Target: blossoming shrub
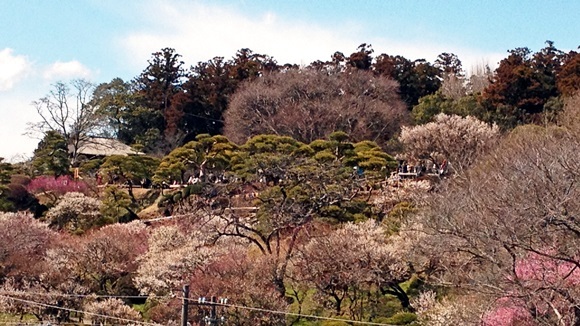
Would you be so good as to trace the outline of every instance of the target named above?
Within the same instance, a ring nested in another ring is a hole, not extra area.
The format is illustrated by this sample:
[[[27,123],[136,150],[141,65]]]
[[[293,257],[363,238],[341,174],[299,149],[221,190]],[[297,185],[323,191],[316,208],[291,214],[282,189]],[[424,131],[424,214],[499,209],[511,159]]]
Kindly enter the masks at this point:
[[[69,192],[64,195],[55,206],[48,211],[46,218],[51,227],[60,230],[66,230],[77,233],[81,233],[89,229],[102,223],[102,217],[100,211],[101,202],[97,199],[89,197],[77,192]]]

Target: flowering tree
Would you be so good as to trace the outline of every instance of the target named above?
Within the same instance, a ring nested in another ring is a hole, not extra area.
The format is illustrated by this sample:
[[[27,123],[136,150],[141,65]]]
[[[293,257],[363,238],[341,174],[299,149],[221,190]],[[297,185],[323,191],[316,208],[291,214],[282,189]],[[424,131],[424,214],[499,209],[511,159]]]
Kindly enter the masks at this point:
[[[90,313],[88,316],[94,325],[101,325],[110,322],[116,325],[133,325],[142,319],[142,318],[139,312],[126,305],[123,301],[115,298],[109,298],[102,301],[93,301],[85,304],[84,309],[86,312]],[[104,316],[109,316],[112,318],[102,317]]]
[[[0,269],[0,293],[14,298],[37,301],[40,295],[45,303],[61,307],[78,308],[81,300],[77,297],[71,297],[66,294],[85,294],[86,290],[76,282],[66,271],[53,268],[56,261],[51,255],[52,248],[62,240],[60,235],[49,228],[48,225],[22,213],[0,215]],[[68,314],[65,310],[52,309],[45,307],[32,306],[20,301],[3,298],[0,302],[0,310],[20,315],[33,314],[40,320],[50,316],[62,321],[68,319]]]
[[[137,267],[137,257],[147,250],[147,230],[142,223],[117,224],[104,227],[98,230],[86,233],[80,236],[54,232],[44,224],[32,219],[32,225],[27,219],[15,220],[26,229],[13,225],[10,229],[26,239],[12,239],[11,243],[18,246],[18,263],[11,264],[11,271],[1,276],[0,293],[18,299],[38,301],[64,309],[32,306],[17,300],[3,299],[0,303],[1,310],[17,314],[33,314],[40,320],[55,318],[59,321],[66,321],[70,317],[67,309],[81,309],[86,300],[83,296],[91,293],[99,295],[134,295],[138,293],[132,284],[132,278]],[[8,251],[12,251],[11,246],[7,244],[1,247]],[[8,259],[1,264],[7,267],[12,258]],[[33,236],[41,230],[43,237]],[[5,232],[0,237],[10,235],[10,232]],[[2,220],[0,227],[8,226]],[[32,252],[29,247],[37,248]],[[46,234],[50,235],[48,241]]]
[[[278,290],[271,281],[271,272],[275,263],[271,256],[256,256],[252,247],[245,243],[234,238],[227,238],[216,243],[215,258],[202,268],[195,271],[189,276],[189,281],[191,292],[202,296],[216,294],[237,305],[256,307],[278,311],[288,311],[289,305],[285,298],[280,296]],[[228,309],[224,312],[229,323],[237,325],[276,325],[285,324],[285,316],[280,314],[272,314],[264,312],[239,309]],[[199,313],[204,313],[200,308]]]
[[[131,283],[137,269],[137,257],[145,253],[147,249],[147,231],[143,223],[137,222],[123,224],[113,224],[86,233],[81,237],[75,236],[64,239],[50,251],[50,262],[55,269],[62,271],[88,289],[93,293],[104,295],[133,295],[138,294]]]
[[[490,306],[488,298],[475,295],[456,295],[454,299],[442,298],[444,299],[437,298],[436,292],[430,290],[421,293],[412,300],[413,305],[416,309],[419,321],[421,325],[437,326],[458,325],[481,325],[481,317]],[[492,325],[504,325],[500,323]]]
[[[399,283],[411,277],[409,268],[402,258],[402,253],[394,246],[386,241],[386,231],[372,220],[357,224],[349,223],[327,235],[313,238],[297,256],[293,263],[294,278],[309,283],[319,291],[317,297],[323,302],[330,303],[334,308],[336,315],[341,315],[345,313],[343,303],[349,303],[348,310],[351,317],[361,320],[363,316],[358,315],[360,302],[371,290],[373,286],[379,288],[382,294],[391,294],[397,296],[405,309],[410,307],[409,299],[404,291],[400,288]]]
[[[497,301],[495,308],[484,316],[484,325],[538,325],[538,321],[551,322],[560,325],[573,325],[578,321],[577,316],[570,304],[570,299],[580,297],[580,270],[577,265],[572,262],[550,258],[556,253],[550,250],[543,250],[539,254],[533,252],[517,260],[515,267],[515,275],[519,286],[513,288],[513,292]],[[520,297],[526,298],[524,301]]]
[[[178,227],[169,225],[156,228],[152,233],[148,241],[149,250],[140,257],[135,284],[142,293],[163,295],[179,289],[182,283],[183,278],[191,273],[204,264],[211,260],[214,256],[213,250],[205,245],[205,237],[198,232],[190,230],[187,232],[180,231]]]
[[[61,196],[69,192],[75,192],[87,195],[89,194],[89,188],[86,182],[79,180],[75,180],[67,175],[56,177],[50,176],[39,176],[31,180],[27,187],[26,187],[29,192],[36,195],[42,194],[50,198],[52,203],[55,204]]]
[[[431,275],[435,281],[481,291],[497,298],[518,298],[510,305],[526,309],[536,322],[560,325],[576,325],[580,319],[578,269],[580,265],[580,251],[579,222],[575,217],[580,213],[580,205],[576,199],[580,194],[580,168],[577,152],[580,145],[577,135],[562,128],[544,128],[536,126],[516,128],[485,161],[473,167],[464,177],[445,186],[425,202],[423,213],[418,216],[416,221],[426,235],[417,247],[428,246],[429,262],[438,266],[439,270]]]
[[[231,160],[232,170],[230,183],[204,184],[198,195],[189,197],[173,207],[173,213],[186,214],[194,220],[202,222],[208,234],[218,238],[234,237],[243,239],[255,245],[261,254],[272,257],[276,263],[272,265],[272,281],[278,288],[281,297],[286,296],[285,279],[288,262],[301,235],[316,219],[327,218],[337,221],[343,221],[368,217],[376,213],[359,193],[371,178],[364,178],[353,175],[353,165],[361,163],[370,171],[387,162],[388,155],[381,152],[373,142],[354,144],[345,141],[346,135],[337,133],[337,139],[330,141],[319,141],[311,147],[291,138],[272,135],[262,135],[254,137],[236,151]],[[239,189],[251,189],[252,195],[247,193]],[[347,165],[347,158],[351,158],[352,165]]]
[[[400,140],[403,144],[409,159],[428,159],[437,164],[441,164],[445,159],[455,171],[461,171],[475,162],[479,155],[486,152],[493,147],[499,138],[499,128],[495,125],[489,125],[471,116],[463,117],[455,115],[437,114],[433,122],[413,127],[402,126]]]
[[[512,326],[516,325],[521,326],[534,326],[538,325],[533,319],[533,318],[529,311],[525,309],[522,303],[517,300],[501,300],[496,308],[490,312],[484,315],[483,322],[483,326]]]
[[[73,232],[82,232],[98,224],[101,218],[100,211],[99,211],[101,203],[98,199],[88,197],[81,193],[75,192],[71,192],[65,194],[58,203],[58,204],[48,211],[46,217],[49,222],[50,220],[50,226],[60,230],[64,229]]]
[[[34,219],[31,215],[19,213],[0,213],[0,254],[0,282],[6,277],[14,276],[18,278],[24,277],[27,274],[35,274],[38,272],[37,268],[42,268],[38,262],[41,261],[48,247],[55,236],[54,232],[48,228],[46,224]]]
[[[559,118],[559,124],[574,134],[575,132],[578,136],[578,131],[580,131],[580,92],[578,92],[574,95],[567,99],[565,103],[564,110],[560,113]],[[580,55],[577,56],[580,57]]]

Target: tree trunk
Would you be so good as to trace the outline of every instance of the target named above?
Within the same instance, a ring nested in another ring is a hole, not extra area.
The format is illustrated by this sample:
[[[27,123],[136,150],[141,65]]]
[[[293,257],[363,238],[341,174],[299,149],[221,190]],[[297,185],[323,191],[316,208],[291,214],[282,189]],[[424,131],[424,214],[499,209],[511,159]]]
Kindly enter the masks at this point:
[[[388,287],[386,288],[381,287],[381,292],[383,295],[388,294],[395,295],[400,302],[403,308],[404,309],[411,312],[413,312],[416,310],[411,306],[410,301],[408,296],[405,292],[397,283],[387,284]]]

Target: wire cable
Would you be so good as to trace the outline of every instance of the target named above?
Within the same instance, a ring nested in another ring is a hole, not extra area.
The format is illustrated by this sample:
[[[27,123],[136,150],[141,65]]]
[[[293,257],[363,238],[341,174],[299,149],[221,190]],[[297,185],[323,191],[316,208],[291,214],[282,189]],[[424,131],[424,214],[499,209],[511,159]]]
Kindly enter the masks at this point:
[[[52,305],[24,299],[16,298],[10,296],[0,295],[0,298],[2,298],[35,306],[50,308],[66,311],[78,313],[104,318],[116,320],[133,323],[144,325],[158,326],[158,324],[145,322],[118,317],[111,316],[107,315],[80,310]]]
[[[1,294],[12,296],[18,296],[25,295],[32,296],[61,297],[71,297],[84,298],[88,297],[97,298],[107,298],[128,299],[144,299],[153,298],[153,296],[141,296],[119,295],[106,295],[84,294],[77,294],[55,293],[32,292],[22,291],[0,291],[0,295]],[[167,298],[164,296],[155,296],[155,298]]]
[[[159,325],[157,324],[144,322],[94,313],[85,311],[51,305],[4,295],[10,293],[14,295],[40,295],[53,296],[76,297],[82,298],[86,297],[105,298],[150,298],[146,296],[120,296],[98,295],[68,294],[54,294],[30,292],[14,292],[2,291],[0,296],[7,299],[44,307],[53,308],[73,312],[86,314],[104,318],[114,319],[122,321],[138,323],[144,325]],[[219,303],[205,302],[204,305],[212,305],[267,313],[274,314],[279,314],[297,317],[333,321],[340,321],[350,323],[363,325],[386,326],[394,326],[394,324],[389,324],[366,321],[360,321],[312,315],[275,310],[225,303]],[[165,299],[168,298],[182,300],[186,300],[192,303],[199,303],[198,299],[175,296],[162,296],[157,298]]]
[[[215,303],[205,302],[206,305],[213,305],[226,307],[240,309],[269,313],[274,314],[281,314],[289,316],[293,316],[297,317],[323,320],[334,321],[339,321],[347,323],[357,324],[364,325],[389,326],[396,326],[393,324],[389,324],[372,322],[360,321],[328,317],[295,313],[283,311],[280,311],[262,308],[251,307],[239,305],[223,303]],[[176,297],[176,298],[181,300],[185,299],[191,302],[198,303],[197,299],[190,298]]]

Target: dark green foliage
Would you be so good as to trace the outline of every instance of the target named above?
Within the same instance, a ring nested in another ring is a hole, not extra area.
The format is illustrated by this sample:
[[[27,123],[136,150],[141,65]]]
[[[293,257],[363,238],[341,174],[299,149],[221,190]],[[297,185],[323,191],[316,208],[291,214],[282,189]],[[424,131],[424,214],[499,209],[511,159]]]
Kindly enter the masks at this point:
[[[56,177],[58,176],[70,174],[70,164],[69,153],[66,139],[59,132],[51,130],[47,132],[43,139],[39,143],[37,148],[34,152],[32,163],[35,175],[52,175]]]
[[[137,207],[132,203],[131,198],[127,193],[116,186],[107,186],[104,191],[102,197],[102,201],[100,211],[104,218],[108,218],[113,222],[124,221],[131,219],[131,215],[136,215],[133,211]]]
[[[136,106],[131,106],[132,112],[129,116],[135,118],[134,122],[129,124],[132,128],[133,139],[128,142],[133,143],[141,143],[147,150],[155,152],[161,151],[166,152],[168,148],[173,148],[173,142],[180,137],[177,123],[183,115],[174,105],[174,99],[181,90],[182,79],[188,76],[183,68],[184,62],[180,61],[180,56],[173,48],[164,48],[159,52],[153,53],[148,66],[134,81]]]
[[[350,325],[350,323],[341,321],[331,321],[325,320],[327,321],[323,321],[318,325],[323,326],[346,326]]]
[[[104,159],[93,159],[91,160],[82,161],[82,162],[79,167],[79,171],[84,174],[89,175],[95,175],[100,168],[104,161]]]
[[[30,178],[25,175],[14,174],[10,176],[10,182],[4,186],[4,190],[2,194],[0,194],[0,210],[9,211],[23,211],[28,210],[33,213],[35,217],[39,217],[46,211],[46,207],[40,204],[37,198],[28,191],[26,187],[30,182]],[[0,183],[0,191],[2,186]]]
[[[106,158],[100,169],[100,173],[104,176],[107,181],[114,182],[122,182],[131,181],[132,184],[137,184],[141,179],[153,177],[155,169],[159,166],[159,159],[148,156],[143,156],[139,155],[133,156],[126,156],[114,155]]]
[[[381,75],[389,77],[395,80],[399,83],[400,94],[403,101],[405,101],[409,109],[416,105],[421,97],[435,93],[441,85],[441,71],[433,65],[424,60],[417,60],[413,61],[401,56],[393,56],[385,54],[381,54],[376,59],[374,66],[375,73]]]
[[[417,209],[413,203],[403,201],[398,203],[389,211],[387,216],[383,222],[389,231],[394,234],[398,232],[401,226],[401,224],[405,222],[410,215],[416,213]]]
[[[229,105],[229,99],[234,93],[242,81],[255,79],[265,72],[279,69],[276,63],[270,56],[254,53],[249,49],[242,49],[237,52],[235,57],[227,61],[220,57],[215,57],[205,62],[200,62],[192,68],[188,78],[182,87],[185,91],[178,94],[174,100],[176,112],[180,112],[180,118],[176,125],[184,135],[184,143],[193,140],[196,135],[204,133],[215,135],[222,132],[223,124],[223,114]]]
[[[203,191],[204,185],[201,183],[196,183],[198,184],[188,185],[182,192],[183,196],[181,197],[186,198],[192,195],[198,195],[203,193]]]
[[[0,158],[0,211],[11,211],[15,208],[12,202],[8,200],[9,194],[9,190],[8,186],[10,182],[10,178],[13,171],[13,166],[9,163],[3,162],[4,158]]]
[[[159,165],[159,159],[152,157],[143,155],[127,156],[115,155],[107,157],[101,166],[99,172],[103,179],[109,183],[125,183],[128,187],[128,193],[132,202],[136,202],[132,189],[133,189],[133,185],[139,184],[142,180],[148,180],[152,179],[155,172]]]
[[[137,119],[139,118],[134,115],[137,106],[136,102],[136,97],[133,91],[131,83],[123,81],[121,78],[115,78],[108,83],[102,83],[96,87],[90,104],[98,108],[98,113],[106,119],[108,128],[104,132],[109,137],[116,138],[130,144],[134,142],[138,132]]]
[[[174,201],[172,202],[179,202],[183,197],[181,192],[176,192],[178,193],[173,194],[172,200]]]
[[[278,66],[272,58],[266,55],[257,54],[248,49],[242,49],[236,53],[235,57],[227,61],[220,57],[199,63],[186,72],[180,55],[173,48],[165,48],[160,51],[152,54],[148,67],[130,84],[117,79],[100,87],[98,96],[112,124],[112,131],[125,142],[131,144],[138,143],[142,145],[145,151],[155,153],[159,152],[166,153],[179,146],[195,139],[196,135],[204,133],[215,135],[221,133],[223,125],[222,116],[228,105],[230,96],[234,93],[240,82],[260,76],[263,72],[276,70]]]
[[[154,180],[158,183],[174,181],[177,181],[183,184],[187,182],[187,177],[198,177],[203,182],[216,180],[208,180],[210,177],[214,179],[222,177],[225,170],[229,168],[231,158],[236,147],[236,145],[230,142],[224,136],[211,136],[207,134],[201,134],[196,137],[196,140],[189,142],[183,146],[175,149],[170,153],[164,157],[155,172]]]
[[[440,70],[444,74],[451,74],[457,76],[463,76],[463,69],[461,61],[456,55],[452,53],[448,53],[444,52],[439,55],[438,56],[433,65]]]
[[[472,95],[466,95],[456,100],[443,96],[439,91],[437,93],[423,97],[419,101],[417,105],[412,108],[412,115],[416,124],[424,124],[432,121],[433,117],[440,113],[444,113],[450,115],[458,115],[464,117],[470,115],[476,117],[481,120],[490,120],[489,114],[479,102],[476,96]]]

